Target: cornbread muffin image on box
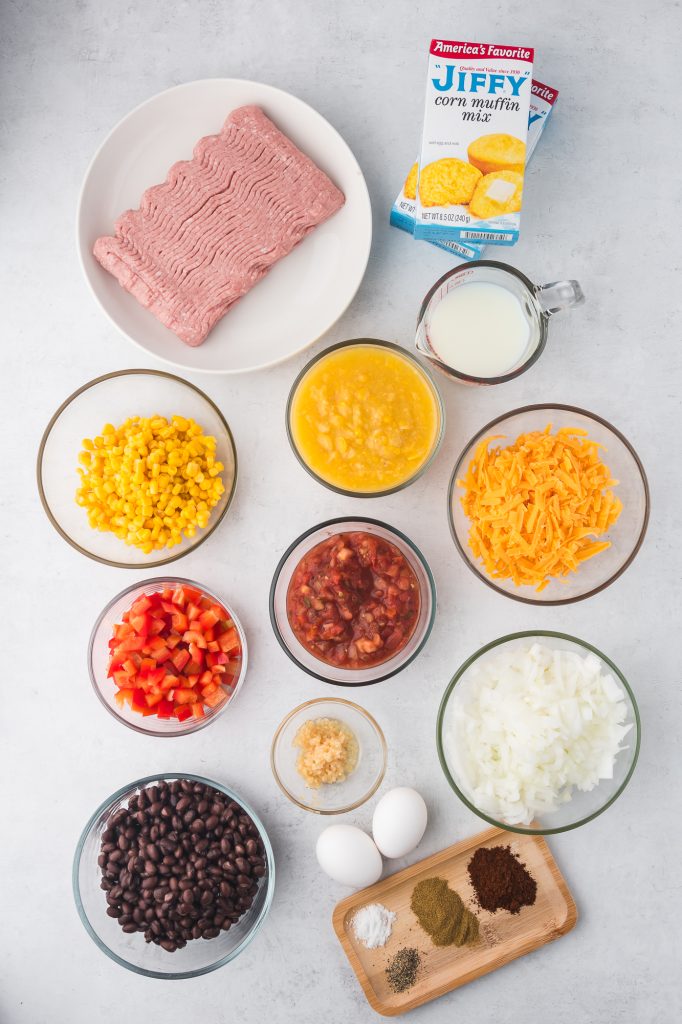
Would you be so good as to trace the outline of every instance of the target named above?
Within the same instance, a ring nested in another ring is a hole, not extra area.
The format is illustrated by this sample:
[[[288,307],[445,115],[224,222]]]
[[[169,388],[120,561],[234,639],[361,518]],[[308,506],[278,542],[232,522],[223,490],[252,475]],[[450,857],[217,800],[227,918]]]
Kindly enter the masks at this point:
[[[469,208],[471,215],[480,219],[488,219],[505,214],[519,212],[522,206],[523,186],[523,175],[515,171],[505,170],[484,175],[479,181],[474,192]]]
[[[477,184],[481,177],[481,172],[475,167],[457,158],[445,158],[434,161],[422,168],[419,178],[419,193],[421,204],[425,207],[433,206],[464,205],[470,202]]]
[[[468,148],[468,160],[484,175],[505,170],[514,171],[522,174],[524,170],[526,154],[526,146],[524,142],[514,136],[506,134],[492,134],[482,136],[472,142]]]
[[[403,188],[403,193],[406,199],[416,200],[416,196],[418,175],[418,164],[416,161],[412,166],[405,181]]]

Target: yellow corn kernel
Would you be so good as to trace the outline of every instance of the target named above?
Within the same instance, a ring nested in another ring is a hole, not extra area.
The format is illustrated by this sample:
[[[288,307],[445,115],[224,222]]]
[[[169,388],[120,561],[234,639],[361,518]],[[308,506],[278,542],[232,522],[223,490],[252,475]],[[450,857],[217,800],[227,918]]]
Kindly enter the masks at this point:
[[[84,509],[91,528],[113,533],[127,544],[135,545],[146,553],[179,544],[185,536],[193,536],[197,528],[206,528],[211,512],[226,489],[220,475],[225,466],[215,458],[217,443],[215,437],[204,435],[201,426],[190,418],[154,416],[150,418],[131,417],[118,428],[108,423],[97,438],[83,440],[78,459],[79,486],[76,493],[76,503]]]

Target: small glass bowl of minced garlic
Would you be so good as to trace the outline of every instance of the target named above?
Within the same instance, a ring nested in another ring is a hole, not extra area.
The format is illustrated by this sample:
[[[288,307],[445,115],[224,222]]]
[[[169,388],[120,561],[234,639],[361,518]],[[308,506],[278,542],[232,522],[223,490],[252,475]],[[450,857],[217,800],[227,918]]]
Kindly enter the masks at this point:
[[[281,723],[274,736],[271,751],[271,765],[275,780],[288,798],[303,809],[326,815],[348,812],[364,803],[375,793],[384,777],[387,751],[384,735],[378,724],[370,714],[354,703],[340,698],[324,698],[307,702],[293,709]]]

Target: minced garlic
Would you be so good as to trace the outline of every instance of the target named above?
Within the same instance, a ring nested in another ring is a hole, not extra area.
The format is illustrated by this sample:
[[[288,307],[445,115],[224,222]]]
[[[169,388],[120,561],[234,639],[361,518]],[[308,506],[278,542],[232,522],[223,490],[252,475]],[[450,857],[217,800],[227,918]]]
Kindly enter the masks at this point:
[[[355,768],[358,760],[358,744],[353,732],[342,722],[328,717],[305,721],[299,729],[293,741],[293,745],[301,750],[295,766],[309,788],[317,789],[323,784],[343,782]]]

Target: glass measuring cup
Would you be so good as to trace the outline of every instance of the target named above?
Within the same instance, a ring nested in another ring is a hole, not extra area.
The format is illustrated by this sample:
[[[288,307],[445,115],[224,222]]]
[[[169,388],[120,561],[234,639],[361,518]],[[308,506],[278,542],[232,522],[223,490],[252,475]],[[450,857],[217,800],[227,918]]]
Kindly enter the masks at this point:
[[[574,280],[559,281],[537,286],[514,267],[500,262],[482,260],[458,266],[441,277],[426,295],[420,310],[415,341],[416,348],[447,376],[463,383],[482,386],[501,383],[514,379],[535,363],[543,351],[547,341],[550,318],[560,311],[584,303],[584,295],[578,282]],[[439,354],[433,344],[430,329],[435,308],[450,291],[471,283],[486,283],[503,287],[517,298],[529,327],[528,339],[524,350],[513,365],[501,375],[481,377],[470,375],[448,364]]]

